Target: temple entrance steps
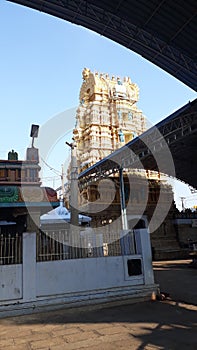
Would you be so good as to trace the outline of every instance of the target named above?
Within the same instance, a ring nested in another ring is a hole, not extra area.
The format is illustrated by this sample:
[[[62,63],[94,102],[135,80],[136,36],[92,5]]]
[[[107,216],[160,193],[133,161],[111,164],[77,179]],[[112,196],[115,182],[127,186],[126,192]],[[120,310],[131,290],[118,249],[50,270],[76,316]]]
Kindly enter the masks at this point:
[[[184,259],[188,259],[189,255],[189,253],[188,249],[178,248],[180,249],[175,249],[159,248],[161,249],[157,249],[154,254],[154,261],[165,260],[175,260]]]
[[[156,249],[159,248],[169,248],[176,249],[180,248],[179,244],[175,238],[173,240],[173,237],[161,238],[158,237],[157,239],[151,239],[152,246]]]
[[[153,260],[158,260],[179,259],[183,259],[188,258],[189,254],[189,253],[188,249],[185,249],[181,248],[178,242],[175,237],[171,236],[172,237],[166,236],[168,237],[161,236],[163,237],[156,236],[155,237],[151,238],[151,242],[152,250]]]

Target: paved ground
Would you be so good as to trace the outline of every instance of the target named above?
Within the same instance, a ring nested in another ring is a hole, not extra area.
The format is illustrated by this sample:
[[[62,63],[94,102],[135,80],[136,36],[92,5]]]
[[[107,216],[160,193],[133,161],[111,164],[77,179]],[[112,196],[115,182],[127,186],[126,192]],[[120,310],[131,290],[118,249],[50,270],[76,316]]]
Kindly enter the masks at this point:
[[[197,305],[197,269],[189,268],[191,260],[177,260],[179,261],[156,262],[153,263],[154,269],[155,280],[160,286],[160,291],[168,292],[173,300],[180,301],[184,301],[184,302]]]
[[[176,350],[197,349],[197,270],[188,268],[189,261],[158,262],[154,264],[156,282],[160,282],[162,291],[170,293],[173,300],[147,302],[117,306],[113,306],[106,308],[84,308],[69,310],[65,309],[38,314],[6,318],[0,320],[0,350],[75,350],[79,349],[96,350],[113,350],[120,349],[129,350],[133,349],[138,350],[153,350],[157,349]]]

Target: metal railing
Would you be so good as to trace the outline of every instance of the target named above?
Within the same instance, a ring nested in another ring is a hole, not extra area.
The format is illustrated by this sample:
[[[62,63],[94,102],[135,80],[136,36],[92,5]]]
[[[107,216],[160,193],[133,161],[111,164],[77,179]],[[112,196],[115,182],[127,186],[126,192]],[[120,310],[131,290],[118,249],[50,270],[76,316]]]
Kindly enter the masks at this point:
[[[112,233],[111,232],[110,237],[106,234],[98,233],[100,234],[91,234],[85,231],[78,232],[70,234],[69,229],[62,229],[60,230],[45,230],[44,233],[41,229],[37,235],[37,261],[39,262],[43,261],[62,260],[70,259],[87,258],[96,257],[113,256],[117,256],[135,254],[135,247],[133,233],[132,231],[128,234],[118,239],[117,240],[118,234]]]
[[[70,234],[69,229],[59,229],[57,230],[48,230],[44,232],[41,229],[37,235],[36,250],[37,262],[47,261],[73,259],[97,257],[117,256],[135,254],[135,245],[132,231],[128,234],[118,239],[118,233],[98,233],[100,234],[89,233],[82,231]],[[7,234],[9,233],[0,234],[0,265],[21,264],[22,262],[22,236],[17,233]]]
[[[36,243],[37,251],[37,261],[41,261],[62,260],[67,259],[69,258],[69,254],[68,247],[66,243],[68,240],[68,230],[64,229],[60,230],[45,230],[45,232],[44,233],[41,229],[37,235],[37,245]]]
[[[22,263],[22,236],[17,233],[13,233],[11,234],[3,233],[5,234],[0,234],[0,265],[20,264]]]

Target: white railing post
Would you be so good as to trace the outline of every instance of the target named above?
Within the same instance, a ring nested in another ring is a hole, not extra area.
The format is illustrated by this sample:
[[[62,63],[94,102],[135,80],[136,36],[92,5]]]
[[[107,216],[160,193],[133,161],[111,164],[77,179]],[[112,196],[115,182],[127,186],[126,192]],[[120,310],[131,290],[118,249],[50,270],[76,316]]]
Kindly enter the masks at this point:
[[[23,232],[23,299],[26,303],[26,301],[31,301],[36,299],[36,232],[29,233],[25,232],[24,234]]]

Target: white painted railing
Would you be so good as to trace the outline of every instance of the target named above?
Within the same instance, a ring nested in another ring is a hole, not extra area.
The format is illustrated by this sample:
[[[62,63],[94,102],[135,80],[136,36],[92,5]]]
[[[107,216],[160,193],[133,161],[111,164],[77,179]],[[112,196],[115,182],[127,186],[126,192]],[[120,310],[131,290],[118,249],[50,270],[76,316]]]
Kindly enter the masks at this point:
[[[20,264],[22,263],[22,236],[17,233],[13,233],[11,234],[3,233],[5,234],[0,234],[0,265]]]
[[[94,231],[89,232],[85,230],[76,232],[78,233],[72,233],[67,229],[63,229],[51,230],[47,229],[43,233],[42,229],[37,235],[37,262],[46,261],[88,258],[96,258],[106,256],[114,256],[131,255],[136,254],[134,241],[135,239],[132,230],[125,232],[127,233],[121,232],[117,233],[113,232],[108,233],[94,233]]]

